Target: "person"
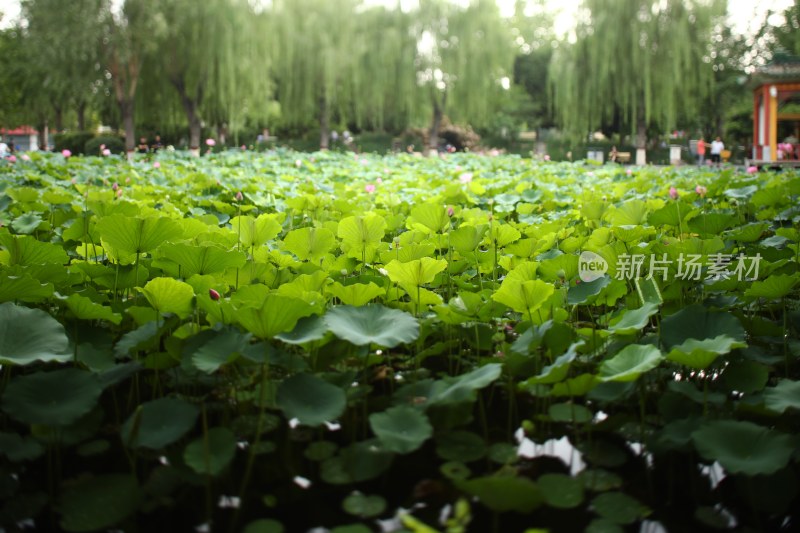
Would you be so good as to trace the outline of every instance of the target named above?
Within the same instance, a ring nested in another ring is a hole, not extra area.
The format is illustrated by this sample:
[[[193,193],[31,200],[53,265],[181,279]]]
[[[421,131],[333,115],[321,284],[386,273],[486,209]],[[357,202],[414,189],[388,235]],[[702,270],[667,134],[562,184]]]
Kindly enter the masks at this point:
[[[614,146],[613,145],[609,154],[609,161],[613,163],[616,163],[618,158],[618,151],[615,145]]]
[[[724,144],[721,140],[721,137],[717,136],[714,141],[712,141],[710,150],[712,163],[719,165],[721,161],[721,155],[724,148]]]
[[[140,140],[137,149],[139,153],[148,153],[148,148],[147,139],[144,137],[140,137]]]
[[[706,144],[703,137],[698,140],[696,149],[697,155],[697,164],[702,166],[705,162]]]
[[[0,158],[4,157],[12,152],[9,146],[4,142],[0,141]]]
[[[161,140],[160,134],[156,134],[155,137],[152,147],[153,152],[157,152],[159,150],[163,148],[163,144]]]

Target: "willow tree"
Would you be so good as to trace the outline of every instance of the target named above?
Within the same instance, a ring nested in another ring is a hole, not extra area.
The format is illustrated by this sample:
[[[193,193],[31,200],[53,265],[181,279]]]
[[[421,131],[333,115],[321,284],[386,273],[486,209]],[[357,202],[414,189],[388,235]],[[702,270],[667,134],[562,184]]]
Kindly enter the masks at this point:
[[[328,149],[331,115],[347,117],[355,103],[355,73],[358,62],[358,52],[355,47],[357,26],[356,19],[357,0],[274,0],[271,12],[274,53],[273,70],[278,100],[280,104],[282,118],[286,124],[296,126],[308,126],[312,116],[319,124],[321,149]]]
[[[103,63],[110,76],[125,132],[125,146],[129,156],[133,153],[136,144],[134,116],[137,90],[146,54],[157,46],[159,36],[166,28],[157,8],[160,0],[125,0],[122,5],[105,0],[103,19],[105,30],[104,41],[106,45],[103,57]]]
[[[494,0],[473,0],[466,8],[448,0],[422,0],[416,13],[415,30],[417,41],[417,81],[429,99],[432,115],[428,139],[428,149],[437,150],[439,132],[444,116],[480,127],[487,123],[493,110],[504,79],[508,83],[512,72],[514,53],[511,34],[507,25],[501,18],[497,4]]]
[[[254,14],[247,0],[205,0],[199,3],[194,0],[162,0],[158,6],[167,28],[161,36],[158,47],[153,50],[153,59],[150,63],[175,89],[189,126],[189,147],[195,154],[199,153],[202,125],[212,119],[219,127],[219,135],[224,136],[225,127],[243,108],[243,101],[246,95],[256,93],[268,98],[268,58],[264,50],[258,50],[257,43],[262,42],[253,23]]]
[[[584,0],[585,15],[576,30],[577,41],[573,44],[561,46],[554,53],[550,67],[550,80],[556,118],[564,129],[576,136],[584,136],[619,113],[622,119],[636,133],[636,146],[641,152],[636,159],[643,160],[647,129],[650,124],[664,130],[673,127],[680,112],[693,114],[713,88],[713,74],[709,52],[713,26],[724,13],[725,2],[718,0]]]

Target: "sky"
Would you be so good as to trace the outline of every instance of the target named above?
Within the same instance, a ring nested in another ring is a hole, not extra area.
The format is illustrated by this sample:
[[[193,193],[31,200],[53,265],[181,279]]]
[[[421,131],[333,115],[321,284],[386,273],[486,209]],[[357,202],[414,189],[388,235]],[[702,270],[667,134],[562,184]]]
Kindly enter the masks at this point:
[[[792,4],[794,0],[728,0],[729,10],[729,16],[734,29],[739,33],[752,34],[758,28],[765,17],[766,12],[770,9],[774,12],[781,12]],[[568,34],[574,23],[574,15],[577,11],[581,0],[545,0],[557,14],[555,21],[555,32],[561,36]],[[19,13],[19,0],[0,0],[0,11],[4,14],[0,24],[0,28],[6,27]],[[392,5],[400,4],[404,9],[411,9],[419,0],[365,0],[370,3]],[[501,10],[505,13],[510,13],[513,8],[514,0],[497,0]],[[780,24],[780,16],[769,22],[773,24]],[[453,0],[457,2],[467,2],[470,0]],[[611,2],[616,0],[607,0]]]

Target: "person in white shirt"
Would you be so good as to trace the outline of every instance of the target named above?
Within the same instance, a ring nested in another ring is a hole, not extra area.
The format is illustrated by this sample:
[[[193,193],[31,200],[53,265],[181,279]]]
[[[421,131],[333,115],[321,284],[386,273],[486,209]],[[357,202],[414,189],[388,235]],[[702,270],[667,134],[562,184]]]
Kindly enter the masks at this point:
[[[10,149],[8,145],[4,142],[0,141],[0,158],[4,157],[10,153]]]
[[[719,165],[721,161],[721,154],[724,149],[724,144],[718,135],[711,144],[710,151],[712,163]]]

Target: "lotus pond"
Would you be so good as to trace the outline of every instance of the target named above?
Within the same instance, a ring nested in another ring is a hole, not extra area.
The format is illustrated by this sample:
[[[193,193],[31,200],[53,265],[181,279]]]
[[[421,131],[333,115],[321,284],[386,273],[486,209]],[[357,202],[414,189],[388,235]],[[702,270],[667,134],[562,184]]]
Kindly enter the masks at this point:
[[[377,531],[443,532],[796,531],[800,526],[800,362],[800,225],[800,178],[797,174],[687,168],[631,168],[536,162],[522,158],[455,155],[445,160],[324,154],[224,152],[196,159],[163,152],[155,162],[39,155],[0,166],[0,527],[5,530],[96,531],[364,532]]]

